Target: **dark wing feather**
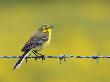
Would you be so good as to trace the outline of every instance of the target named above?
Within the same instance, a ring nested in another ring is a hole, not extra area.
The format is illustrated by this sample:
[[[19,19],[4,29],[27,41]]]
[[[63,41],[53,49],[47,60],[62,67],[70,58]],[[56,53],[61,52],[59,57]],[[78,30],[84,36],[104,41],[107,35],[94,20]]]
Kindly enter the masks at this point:
[[[42,43],[48,40],[48,37],[44,36],[42,37],[32,37],[25,45],[22,49],[22,50],[20,51],[25,52],[34,48],[37,46],[44,44]]]

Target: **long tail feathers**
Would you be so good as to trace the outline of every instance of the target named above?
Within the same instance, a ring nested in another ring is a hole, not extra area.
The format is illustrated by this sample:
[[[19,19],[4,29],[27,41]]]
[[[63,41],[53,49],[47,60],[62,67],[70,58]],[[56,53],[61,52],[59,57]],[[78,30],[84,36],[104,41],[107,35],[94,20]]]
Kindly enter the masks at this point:
[[[29,51],[25,52],[24,53],[21,57],[17,62],[15,65],[13,70],[16,70],[14,69],[19,68],[23,61],[26,57],[27,56],[28,56]]]

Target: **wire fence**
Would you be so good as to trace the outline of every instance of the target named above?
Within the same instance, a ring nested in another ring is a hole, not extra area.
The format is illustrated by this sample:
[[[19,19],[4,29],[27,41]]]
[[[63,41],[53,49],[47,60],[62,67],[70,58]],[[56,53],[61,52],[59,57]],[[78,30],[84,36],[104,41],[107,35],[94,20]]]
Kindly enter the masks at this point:
[[[100,56],[100,51],[98,54],[91,56],[75,56],[67,54],[63,54],[54,56],[53,55],[45,56],[44,55],[38,56],[28,56],[25,58],[27,63],[27,59],[30,58],[34,58],[35,60],[40,59],[42,59],[42,61],[46,59],[47,58],[59,58],[60,62],[60,64],[62,60],[66,62],[66,58],[87,58],[96,59],[97,63],[99,62],[98,59],[101,58],[110,58],[110,56]],[[22,56],[0,56],[0,58],[22,58]]]

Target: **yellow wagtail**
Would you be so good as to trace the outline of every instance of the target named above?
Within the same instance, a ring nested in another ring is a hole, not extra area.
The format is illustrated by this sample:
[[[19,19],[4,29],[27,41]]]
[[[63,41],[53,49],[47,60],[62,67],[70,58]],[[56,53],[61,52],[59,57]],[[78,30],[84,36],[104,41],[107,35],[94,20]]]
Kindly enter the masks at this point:
[[[40,26],[40,27],[37,31],[28,41],[24,46],[21,51],[24,52],[24,53],[17,62],[14,67],[14,69],[19,68],[21,64],[26,57],[30,55],[31,52],[33,52],[37,57],[36,53],[39,54],[38,51],[42,50],[43,49],[48,46],[49,42],[50,44],[51,36],[51,28],[55,27],[53,25],[45,24],[44,24]]]

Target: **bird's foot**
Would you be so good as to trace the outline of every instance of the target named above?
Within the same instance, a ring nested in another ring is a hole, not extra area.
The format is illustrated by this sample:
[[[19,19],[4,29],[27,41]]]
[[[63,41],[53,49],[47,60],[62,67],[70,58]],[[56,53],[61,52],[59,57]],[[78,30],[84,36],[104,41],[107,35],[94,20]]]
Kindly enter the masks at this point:
[[[42,60],[42,64],[45,59],[45,55],[41,54],[36,51],[34,51],[34,53],[40,55],[39,60],[41,57]]]

